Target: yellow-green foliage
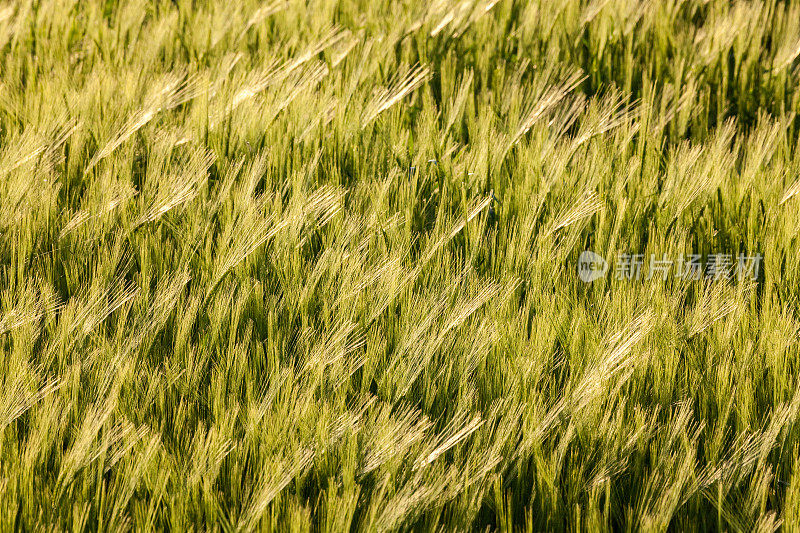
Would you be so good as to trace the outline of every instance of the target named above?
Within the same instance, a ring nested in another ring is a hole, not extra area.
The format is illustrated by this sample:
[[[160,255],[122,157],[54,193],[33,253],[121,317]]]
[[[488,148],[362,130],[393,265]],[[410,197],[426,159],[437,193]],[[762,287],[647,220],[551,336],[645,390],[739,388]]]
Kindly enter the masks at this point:
[[[0,7],[0,530],[330,531],[761,530],[800,528],[800,215],[800,0],[403,0],[172,1],[18,0]],[[614,269],[587,285],[575,270],[583,249],[610,259],[624,253],[674,257],[718,253],[764,255],[756,280],[616,279]]]

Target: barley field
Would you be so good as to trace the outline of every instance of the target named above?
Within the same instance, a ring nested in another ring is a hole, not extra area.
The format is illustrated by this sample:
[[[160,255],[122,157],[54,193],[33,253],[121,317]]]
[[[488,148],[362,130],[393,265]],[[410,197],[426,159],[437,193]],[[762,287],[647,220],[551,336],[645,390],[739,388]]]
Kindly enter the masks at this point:
[[[800,530],[800,115],[800,1],[756,0],[363,0],[193,1],[14,0],[0,9],[0,531],[742,531]]]

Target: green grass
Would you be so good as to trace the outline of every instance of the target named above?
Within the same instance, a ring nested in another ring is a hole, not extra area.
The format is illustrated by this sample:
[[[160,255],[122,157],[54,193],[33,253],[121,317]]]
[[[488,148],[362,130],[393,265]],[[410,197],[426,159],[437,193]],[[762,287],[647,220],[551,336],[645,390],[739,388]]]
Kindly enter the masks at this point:
[[[244,2],[19,0],[0,9],[0,530],[434,531],[765,530],[800,528],[800,160],[800,1],[499,0]],[[618,279],[613,266],[592,284],[578,278],[578,255],[586,249],[612,260],[625,253],[676,257],[722,253],[764,256],[757,280]]]

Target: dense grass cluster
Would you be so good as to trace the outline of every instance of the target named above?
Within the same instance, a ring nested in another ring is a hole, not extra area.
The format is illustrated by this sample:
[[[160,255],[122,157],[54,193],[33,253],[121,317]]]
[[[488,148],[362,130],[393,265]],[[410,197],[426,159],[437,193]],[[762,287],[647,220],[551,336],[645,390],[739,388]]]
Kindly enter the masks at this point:
[[[291,531],[709,529],[748,531],[800,527],[800,153],[800,2],[703,0],[493,0],[149,1],[19,0],[0,10],[0,529]],[[613,268],[591,284],[577,277],[578,255],[586,249],[610,259],[626,253],[674,257],[723,253],[764,256],[757,279],[617,278]]]

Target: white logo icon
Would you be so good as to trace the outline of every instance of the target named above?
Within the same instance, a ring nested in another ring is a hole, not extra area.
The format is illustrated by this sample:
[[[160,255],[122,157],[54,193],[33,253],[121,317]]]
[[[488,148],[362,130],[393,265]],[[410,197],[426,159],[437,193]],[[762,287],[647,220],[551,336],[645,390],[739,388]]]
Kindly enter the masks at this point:
[[[580,278],[583,282],[588,283],[600,278],[605,274],[608,268],[608,264],[603,257],[591,251],[585,251],[580,254],[578,264],[578,273]]]

